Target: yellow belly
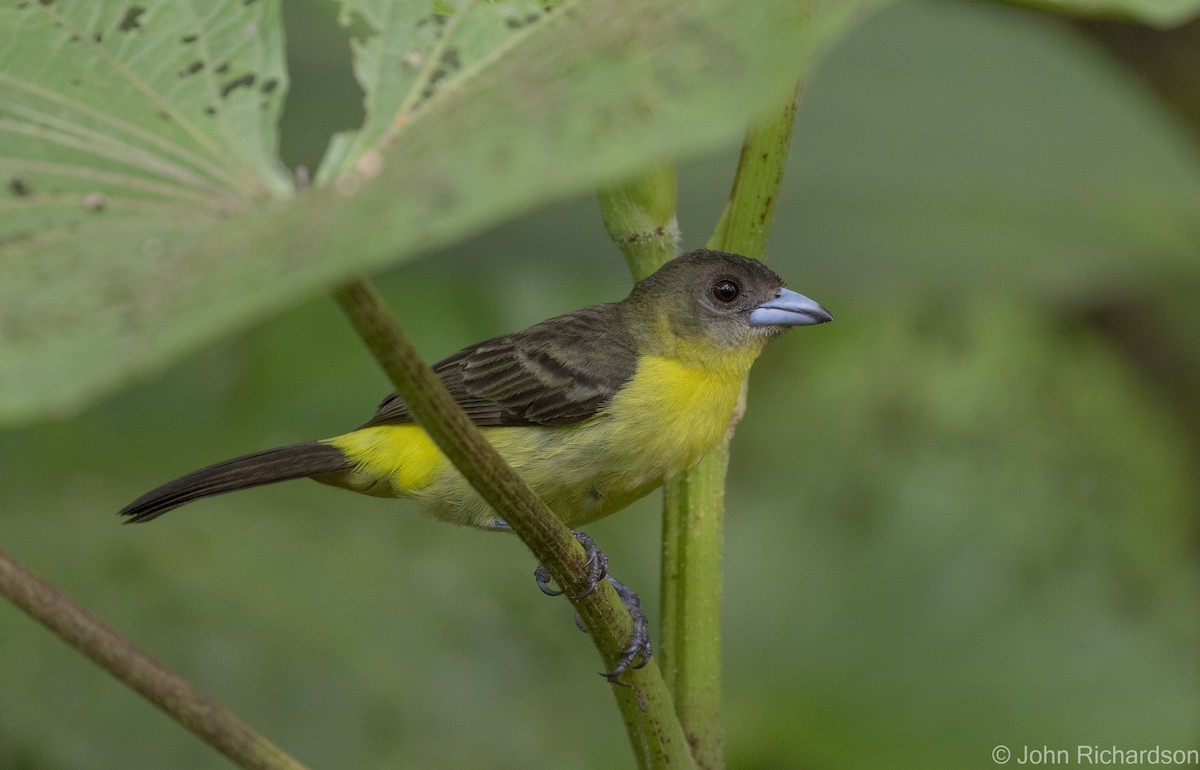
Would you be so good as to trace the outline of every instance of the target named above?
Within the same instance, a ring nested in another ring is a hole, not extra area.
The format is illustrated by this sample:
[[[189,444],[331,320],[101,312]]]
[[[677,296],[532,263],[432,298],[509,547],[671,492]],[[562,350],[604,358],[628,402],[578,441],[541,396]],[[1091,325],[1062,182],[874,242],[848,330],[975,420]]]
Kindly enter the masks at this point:
[[[695,463],[714,446],[726,431],[748,364],[719,370],[689,367],[669,358],[643,357],[634,377],[597,416],[573,425],[558,427],[484,427],[483,434],[556,514],[569,525],[578,526],[621,509]],[[329,440],[356,465],[353,470],[327,482],[368,494],[416,499],[438,518],[486,528],[499,518],[443,456],[423,430],[414,425],[370,427]]]

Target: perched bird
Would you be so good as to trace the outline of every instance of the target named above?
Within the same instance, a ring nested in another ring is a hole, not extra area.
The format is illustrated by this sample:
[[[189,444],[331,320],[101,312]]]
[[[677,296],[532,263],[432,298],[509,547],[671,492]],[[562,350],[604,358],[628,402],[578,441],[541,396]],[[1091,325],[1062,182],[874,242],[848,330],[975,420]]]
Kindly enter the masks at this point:
[[[499,452],[566,524],[576,527],[619,510],[694,464],[715,445],[728,426],[743,379],[767,341],[788,327],[829,322],[832,316],[814,301],[785,288],[782,280],[762,263],[734,254],[702,250],[679,256],[636,285],[624,301],[585,308],[467,347],[433,367],[451,394]],[[202,468],[146,493],[120,511],[134,522],[145,522],[195,499],[302,477],[376,496],[414,498],[439,519],[492,529],[498,518],[415,423],[405,403],[393,393],[364,426],[338,437],[266,450]]]
[[[728,427],[745,376],[767,342],[789,327],[823,323],[833,319],[819,304],[784,287],[783,281],[762,263],[730,253],[698,249],[674,259],[637,284],[623,301],[587,307],[465,348],[433,366],[441,381],[485,436],[558,517],[574,528],[619,510],[694,464],[716,444]],[[198,498],[304,477],[373,496],[413,498],[439,519],[489,529],[507,528],[414,421],[404,400],[391,394],[364,426],[340,436],[262,451],[197,470],[145,494],[120,511],[133,522],[144,522]]]

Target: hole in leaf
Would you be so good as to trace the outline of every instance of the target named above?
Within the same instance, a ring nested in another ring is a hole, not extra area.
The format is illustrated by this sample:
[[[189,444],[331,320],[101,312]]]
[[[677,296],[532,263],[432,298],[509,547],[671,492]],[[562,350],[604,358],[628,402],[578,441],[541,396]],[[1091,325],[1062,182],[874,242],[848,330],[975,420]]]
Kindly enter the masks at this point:
[[[289,83],[280,121],[280,155],[286,165],[293,168],[303,165],[316,169],[333,133],[361,127],[364,118],[363,91],[353,72],[350,39],[364,41],[380,33],[358,13],[348,14],[347,25],[340,25],[338,3],[320,3],[292,11],[295,4],[284,3],[283,14]],[[272,98],[276,98],[282,82],[271,87]],[[269,80],[264,80],[260,87],[265,94]],[[337,45],[330,44],[330,36],[336,36]]]

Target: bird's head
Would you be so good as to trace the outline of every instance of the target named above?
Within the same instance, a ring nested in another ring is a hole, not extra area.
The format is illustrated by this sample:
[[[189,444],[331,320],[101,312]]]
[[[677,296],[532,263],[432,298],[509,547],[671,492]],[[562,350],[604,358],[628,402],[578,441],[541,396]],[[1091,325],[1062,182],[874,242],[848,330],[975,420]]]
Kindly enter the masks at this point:
[[[673,340],[682,345],[716,351],[737,350],[757,355],[766,341],[790,327],[824,323],[832,320],[831,314],[813,300],[786,288],[782,279],[762,263],[736,254],[707,250],[696,250],[677,257],[637,284],[625,302],[643,326],[651,347]]]

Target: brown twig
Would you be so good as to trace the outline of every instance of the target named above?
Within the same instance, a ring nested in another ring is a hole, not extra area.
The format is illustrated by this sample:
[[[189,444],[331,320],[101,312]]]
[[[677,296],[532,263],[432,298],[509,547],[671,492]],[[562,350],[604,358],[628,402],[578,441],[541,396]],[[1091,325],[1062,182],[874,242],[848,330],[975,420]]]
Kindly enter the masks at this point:
[[[0,594],[63,640],[145,698],[240,767],[255,770],[304,770],[304,766],[188,682],[182,679],[128,639],[118,633],[36,574],[0,550]]]

